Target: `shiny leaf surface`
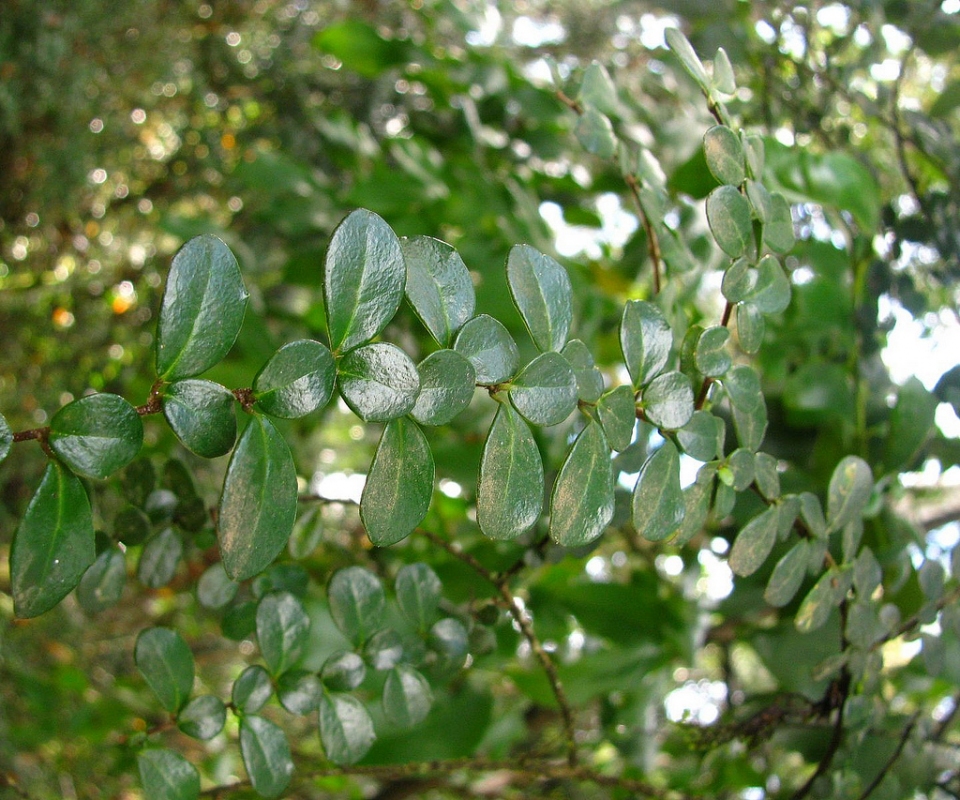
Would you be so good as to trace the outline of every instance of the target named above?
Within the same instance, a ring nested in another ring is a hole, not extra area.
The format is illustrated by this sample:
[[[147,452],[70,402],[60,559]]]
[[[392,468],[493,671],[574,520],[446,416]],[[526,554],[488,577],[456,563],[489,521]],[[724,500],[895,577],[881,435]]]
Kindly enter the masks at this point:
[[[527,420],[534,425],[547,426],[558,424],[566,419],[576,408],[578,395],[576,378],[570,365],[563,356],[555,352],[548,352],[542,354],[529,363],[514,380],[510,388],[509,396],[514,408]]]
[[[50,424],[49,444],[54,451],[72,471],[86,477],[102,479],[130,463],[140,451],[143,440],[143,425],[135,409],[124,399],[114,394],[101,393],[85,396],[62,407],[52,418]]]
[[[147,540],[142,549],[138,563],[137,576],[139,581],[148,588],[157,589],[167,585],[173,578],[183,554],[183,543],[181,537],[169,526]]]
[[[752,217],[750,205],[746,198],[732,186],[726,185],[717,188],[707,197],[706,210],[709,227],[717,243],[724,252],[735,258],[745,254],[752,243]]]
[[[728,127],[721,125],[716,125],[707,130],[703,138],[704,153],[708,167],[714,176],[720,183],[738,187],[742,184],[746,176],[743,150],[739,137]]]
[[[384,591],[379,579],[372,572],[360,567],[349,567],[336,571],[330,580],[327,591],[331,614],[338,628],[353,644],[361,644],[383,625],[385,610],[385,598]]]
[[[596,366],[592,355],[584,343],[577,338],[568,342],[563,348],[561,353],[573,369],[576,378],[579,400],[588,403],[597,403],[603,394],[604,386],[603,375]]]
[[[306,644],[310,628],[310,621],[302,604],[294,595],[284,591],[275,591],[265,595],[259,602],[256,617],[256,626],[257,638],[262,656],[272,674],[276,676],[286,672],[300,657]]]
[[[220,733],[224,726],[226,718],[226,708],[221,700],[216,696],[207,694],[198,696],[189,701],[178,715],[177,720],[178,727],[189,736],[201,740],[208,740]]]
[[[432,691],[425,678],[415,669],[406,665],[399,665],[388,673],[383,689],[382,702],[385,715],[390,722],[401,728],[411,728],[425,719],[431,708],[433,701]]]
[[[359,760],[365,755],[376,738],[372,721],[368,712],[361,702],[353,696],[335,693],[324,695],[320,701],[319,716],[320,736],[327,758],[336,764],[349,765]]]
[[[458,352],[446,349],[436,351],[425,358],[417,367],[420,379],[420,390],[411,414],[420,424],[436,426],[448,423],[469,406],[474,394],[476,379],[476,374],[472,364]]]
[[[669,324],[660,309],[650,303],[643,301],[629,301],[624,308],[620,330],[620,342],[625,362],[635,388],[644,385],[662,371],[667,364],[673,344],[673,335]]]
[[[284,345],[271,357],[254,378],[253,389],[257,407],[269,415],[282,418],[296,418],[304,416],[326,405],[334,390],[336,371],[334,359],[329,349],[322,344],[312,340],[299,340]]]
[[[77,588],[77,599],[84,610],[91,614],[95,614],[116,604],[120,600],[126,580],[126,565],[123,552],[117,546],[110,546],[101,553],[83,575]]]
[[[683,521],[685,513],[685,500],[680,483],[680,463],[679,454],[672,442],[667,441],[648,458],[641,468],[632,498],[632,517],[637,533],[652,542],[665,540],[675,532]]]
[[[641,405],[649,421],[661,429],[675,430],[687,424],[694,413],[694,401],[693,390],[688,377],[681,372],[666,372],[654,378],[643,391],[641,398]]]
[[[137,638],[134,650],[134,659],[138,669],[165,709],[172,713],[178,712],[185,704],[192,690],[194,677],[194,661],[192,653],[186,643],[177,632],[168,628],[154,627],[142,631]]]
[[[341,360],[338,366],[341,393],[348,406],[365,422],[382,422],[402,416],[412,411],[420,390],[420,380],[415,364],[404,352],[393,344],[379,342],[359,347],[346,354]]]
[[[494,385],[508,380],[513,377],[519,365],[519,353],[516,343],[503,325],[492,317],[482,314],[468,321],[458,333],[453,348],[470,361],[476,371],[476,383],[484,385]]]
[[[233,705],[244,714],[254,714],[272,697],[273,689],[269,673],[261,665],[250,665],[240,674],[233,684],[231,697]]]
[[[406,297],[412,308],[436,341],[443,347],[449,347],[455,333],[473,316],[475,307],[475,292],[469,272],[461,257],[452,246],[430,237],[420,236],[400,240],[406,266]]]
[[[550,534],[554,541],[564,546],[579,546],[592,541],[602,534],[614,515],[614,477],[610,450],[599,424],[590,421],[581,431],[569,452],[559,472],[551,494]]]
[[[289,784],[294,768],[288,741],[285,732],[271,721],[255,715],[246,715],[240,719],[240,747],[245,768],[255,791],[262,797],[271,798],[280,796]]]
[[[636,423],[636,406],[632,389],[628,386],[618,386],[603,396],[598,403],[598,415],[609,443],[614,450],[621,451],[625,450],[632,441]]]
[[[427,630],[437,618],[439,603],[441,598],[442,584],[436,574],[427,564],[422,563],[406,564],[397,574],[395,585],[397,601],[403,614],[421,631]]]
[[[214,458],[229,452],[236,440],[237,424],[234,406],[235,400],[231,392],[217,383],[200,379],[185,379],[171,384],[163,390],[163,412],[168,424],[185,447],[204,458]]]
[[[542,352],[561,350],[565,344],[572,320],[572,288],[566,271],[553,259],[526,245],[517,245],[510,249],[506,265],[507,280],[512,297],[537,348]]]
[[[137,753],[137,765],[146,800],[198,800],[200,793],[200,779],[196,768],[180,754],[165,748],[148,748]]]

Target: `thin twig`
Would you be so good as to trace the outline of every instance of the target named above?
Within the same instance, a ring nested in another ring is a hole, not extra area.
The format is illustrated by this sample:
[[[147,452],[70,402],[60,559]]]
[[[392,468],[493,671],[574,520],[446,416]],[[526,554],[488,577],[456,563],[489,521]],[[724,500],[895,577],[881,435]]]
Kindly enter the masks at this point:
[[[879,786],[899,758],[911,733],[917,722],[919,717],[919,711],[913,715],[903,731],[896,747],[894,751],[879,772],[861,794],[857,800],[866,800]]]
[[[639,184],[634,174],[627,174],[624,178],[638,211],[639,218],[647,237],[647,245],[653,269],[654,289],[654,294],[657,295],[661,292],[662,254],[657,233],[649,217],[644,208],[639,189]]]
[[[930,737],[930,741],[941,741],[960,711],[960,692],[955,692],[952,698],[953,702],[953,708],[940,720]]]
[[[839,692],[839,699],[836,703],[836,717],[831,738],[826,751],[814,771],[805,783],[792,796],[792,800],[801,800],[809,794],[816,780],[828,771],[838,751],[843,738],[844,728],[844,710],[849,694],[851,680],[849,672],[844,668],[838,681],[831,685],[828,695],[835,690]]]

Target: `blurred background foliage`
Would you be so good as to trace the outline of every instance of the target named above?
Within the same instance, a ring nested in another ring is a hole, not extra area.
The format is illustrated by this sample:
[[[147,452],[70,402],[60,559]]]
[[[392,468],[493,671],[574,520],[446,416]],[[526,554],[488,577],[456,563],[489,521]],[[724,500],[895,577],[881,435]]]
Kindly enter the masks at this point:
[[[704,57],[725,48],[741,88],[727,105],[746,127],[766,136],[768,180],[792,201],[799,240],[787,260],[795,293],[790,308],[769,324],[758,360],[772,421],[763,448],[779,458],[786,489],[822,491],[836,462],[850,452],[868,459],[890,500],[869,519],[867,534],[893,587],[890,597],[906,620],[924,605],[913,564],[947,557],[960,536],[956,495],[960,393],[957,281],[960,276],[960,3],[895,0],[837,2],[536,0],[508,4],[481,0],[236,0],[232,2],[5,0],[0,20],[0,408],[15,431],[45,424],[58,407],[92,388],[146,401],[155,316],[171,255],[190,236],[209,231],[223,238],[238,256],[253,301],[236,347],[210,378],[243,387],[277,346],[299,337],[324,337],[320,264],[333,227],[360,205],[382,215],[400,235],[427,234],[455,244],[475,278],[479,309],[522,331],[503,278],[508,247],[522,241],[564,260],[577,291],[577,336],[588,342],[612,381],[623,301],[653,294],[646,237],[616,164],[587,155],[574,134],[577,118],[561,95],[594,59],[607,66],[618,89],[614,118],[618,135],[654,152],[671,188],[668,226],[678,233],[661,300],[692,324],[718,318],[719,262],[698,203],[714,186],[699,145],[711,118],[698,90],[663,44],[664,27],[681,26]],[[693,795],[761,798],[795,784],[826,744],[825,720],[800,719],[783,697],[817,698],[827,684],[809,673],[831,651],[827,636],[804,637],[792,628],[793,605],[778,613],[759,600],[770,568],[732,586],[722,557],[738,524],[756,509],[737,508],[682,550],[638,542],[623,521],[588,554],[483,542],[467,517],[489,408],[430,434],[442,483],[428,523],[495,569],[525,558],[522,593],[541,637],[554,652],[592,762]],[[190,590],[215,553],[201,534],[170,585],[155,590],[128,581],[121,604],[91,617],[71,599],[40,619],[14,623],[9,597],[0,594],[0,770],[24,797],[138,797],[131,739],[155,723],[157,712],[131,664],[133,636],[147,624],[174,624],[191,643],[205,687],[220,694],[254,652],[241,623],[234,641],[222,638],[220,616],[200,606]],[[898,746],[902,770],[882,782],[876,796],[960,797],[956,634],[946,642],[946,668],[934,678],[911,642],[894,641],[879,687],[853,709],[848,757],[828,777],[829,797],[859,797]],[[560,726],[546,682],[509,624],[495,619],[475,626],[481,644],[464,679],[448,687],[422,734],[378,741],[370,763],[530,752],[557,744]],[[328,505],[301,569],[318,585],[336,567],[360,562],[382,573],[417,559],[431,563],[464,617],[481,618],[493,591],[463,564],[419,537],[396,549],[371,551],[350,503]],[[344,408],[286,426],[305,486],[349,501],[376,441]],[[9,590],[6,550],[45,461],[38,448],[22,446],[0,468],[0,589]],[[147,424],[147,446],[162,485],[182,497],[170,456],[187,463],[200,497],[212,506],[225,464],[193,459],[160,424]],[[181,736],[176,745],[216,784],[243,772],[223,735],[204,748]],[[374,779],[325,778],[296,796],[373,796]],[[418,360],[431,348],[405,309],[386,335]],[[93,485],[98,526],[108,533],[123,502],[116,485]],[[538,443],[554,471],[564,442],[546,435]],[[646,452],[621,455],[620,471],[634,474]],[[774,696],[781,718],[748,716]],[[915,713],[920,734],[899,739]],[[460,796],[484,793],[480,784],[462,783]],[[299,755],[316,758],[315,740]]]

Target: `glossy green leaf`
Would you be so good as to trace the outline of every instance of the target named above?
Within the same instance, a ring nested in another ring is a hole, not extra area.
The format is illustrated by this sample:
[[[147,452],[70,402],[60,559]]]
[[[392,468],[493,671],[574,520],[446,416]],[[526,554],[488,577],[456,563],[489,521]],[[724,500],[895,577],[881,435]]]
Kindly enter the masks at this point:
[[[268,798],[279,797],[289,784],[294,768],[288,741],[285,732],[271,721],[255,715],[244,715],[240,721],[240,745],[243,762],[253,787],[260,796]]]
[[[428,442],[418,425],[412,420],[403,418],[390,421],[385,427],[367,477],[360,504],[361,519],[371,542],[379,546],[387,546],[405,539],[426,516],[432,497],[435,473],[434,462]]]
[[[149,539],[145,543],[138,562],[137,576],[140,583],[149,588],[157,589],[167,585],[174,577],[177,567],[183,555],[183,542],[179,535],[171,528],[167,527]]]
[[[505,327],[498,321],[487,315],[481,314],[468,321],[460,330],[455,340],[454,349],[469,360],[475,369],[477,383],[483,385],[495,385],[508,380],[514,376],[519,365],[519,352],[515,342]]]
[[[764,224],[771,218],[773,212],[771,195],[763,184],[753,180],[747,179],[745,183],[746,195],[752,208],[755,218]]]
[[[775,252],[782,254],[789,252],[796,243],[796,237],[791,209],[789,204],[781,194],[775,192],[770,194],[770,205],[768,217],[763,228],[763,238],[768,247]]]
[[[579,400],[588,403],[597,403],[603,394],[604,386],[603,375],[596,366],[592,355],[584,343],[577,338],[568,342],[562,349],[561,353],[574,371],[577,384]]]
[[[363,657],[367,664],[377,671],[384,671],[392,669],[404,659],[404,645],[399,633],[391,628],[385,628],[373,634],[363,645]]]
[[[82,397],[61,408],[50,421],[49,444],[60,459],[74,472],[87,477],[103,479],[130,463],[140,451],[143,440],[143,428],[141,420],[133,406],[116,394],[100,393]]]
[[[579,101],[586,106],[591,106],[605,114],[617,114],[620,106],[615,85],[605,67],[595,60],[585,70],[579,92]]]
[[[758,373],[751,367],[747,365],[737,365],[724,376],[723,382],[732,406],[743,409],[754,409],[764,405],[764,400]]]
[[[725,50],[720,46],[713,62],[713,69],[712,82],[714,87],[723,94],[732,95],[736,93],[736,85],[733,68],[729,58]]]
[[[624,450],[631,444],[636,424],[636,407],[633,390],[628,386],[621,385],[603,395],[598,404],[598,415],[609,443],[613,449],[619,452]]]
[[[639,534],[650,541],[662,541],[671,536],[683,522],[685,511],[685,500],[680,481],[680,456],[672,442],[666,441],[646,461],[641,468],[632,498],[632,516],[634,527]]]
[[[681,372],[668,372],[657,376],[644,389],[641,396],[641,405],[648,420],[659,428],[667,430],[677,430],[688,423],[694,412],[694,397],[690,379]]]
[[[154,627],[142,631],[137,638],[134,650],[134,659],[138,669],[165,709],[172,713],[176,713],[184,706],[192,691],[194,676],[194,659],[189,647],[176,631],[162,627]]]
[[[14,535],[10,557],[10,578],[15,614],[19,617],[35,617],[52,608],[77,585],[95,559],[95,538],[92,514],[86,491],[78,478],[56,461],[51,461],[46,468],[39,487],[30,502]]]
[[[336,625],[347,638],[356,645],[361,644],[383,625],[385,612],[385,595],[380,580],[371,572],[360,567],[348,567],[335,572],[326,588],[331,614]]]
[[[574,132],[580,144],[586,151],[603,159],[612,158],[616,152],[617,140],[613,127],[608,117],[596,109],[588,106],[578,118],[575,127]]]
[[[304,509],[298,518],[288,543],[288,551],[292,558],[299,560],[304,559],[313,553],[323,540],[326,528],[322,508],[317,504]]]
[[[811,590],[807,594],[802,602],[795,618],[795,626],[801,633],[808,633],[818,629],[826,622],[834,608],[838,605],[845,595],[848,584],[838,569],[834,568],[824,573]]]
[[[746,490],[753,482],[755,478],[756,457],[753,451],[742,447],[733,451],[726,459],[726,465],[732,475],[732,479],[730,483],[735,491],[740,492]]]
[[[731,569],[736,575],[747,576],[758,570],[770,553],[776,540],[779,512],[776,506],[771,506],[752,519],[739,531],[732,546],[728,562]]]
[[[390,722],[402,728],[411,728],[425,719],[431,708],[433,701],[432,691],[425,678],[415,669],[406,665],[399,665],[388,673],[383,689],[382,702],[385,715]]]
[[[449,347],[455,333],[473,316],[475,307],[475,293],[470,273],[457,251],[448,244],[426,236],[401,239],[401,245],[406,265],[406,296],[412,308],[429,332],[442,347]]]
[[[248,298],[236,259],[228,247],[217,237],[207,234],[189,240],[173,259],[162,301],[157,334],[156,369],[160,378],[171,381],[198,375],[220,362],[231,348],[241,328]]]
[[[683,490],[684,502],[684,510],[683,519],[672,541],[674,547],[681,547],[702,532],[709,516],[716,472],[715,466],[711,464],[706,464],[699,469],[695,482]]]
[[[222,608],[235,598],[240,585],[229,578],[221,562],[217,562],[206,569],[199,579],[197,585],[197,596],[201,605],[207,608],[214,609]]]
[[[763,342],[765,325],[762,313],[753,303],[742,302],[737,304],[736,313],[736,319],[738,338],[741,349],[747,354],[752,355],[758,352]]]
[[[524,418],[534,425],[547,426],[558,424],[566,419],[577,407],[578,391],[576,378],[570,365],[563,356],[555,352],[547,352],[538,356],[525,367],[511,384],[509,396],[513,406]]]
[[[458,670],[462,667],[469,650],[469,638],[467,630],[459,620],[451,617],[447,617],[438,621],[431,627],[428,638],[429,647],[438,655],[442,667]]]
[[[338,366],[341,393],[348,406],[363,420],[369,422],[382,422],[406,415],[413,410],[420,388],[420,379],[414,362],[401,350],[393,344],[379,342],[356,348],[343,357]]]
[[[555,481],[551,497],[550,522],[550,536],[559,544],[572,547],[586,544],[601,535],[613,518],[614,510],[614,477],[610,450],[600,425],[590,421],[579,434],[568,454]]]
[[[222,561],[228,576],[237,581],[245,580],[265,569],[283,549],[295,522],[297,499],[297,479],[292,457],[286,442],[270,421],[258,415],[253,415],[230,459],[219,504],[218,537]]]
[[[566,270],[552,258],[527,245],[516,245],[509,251],[506,267],[507,280],[512,297],[537,348],[542,352],[561,350],[566,343],[572,319],[572,289]]]
[[[392,67],[407,63],[409,59],[406,53],[408,43],[392,38],[385,38],[379,34],[374,26],[355,18],[323,26],[312,38],[312,44],[319,51],[333,56],[342,63],[347,70],[352,70],[367,78],[375,78]]]
[[[777,459],[767,453],[757,452],[755,460],[755,471],[757,488],[765,499],[770,500],[778,498],[781,493]]]
[[[707,165],[713,175],[720,183],[738,187],[744,182],[746,176],[743,149],[739,137],[729,127],[722,125],[716,125],[707,130],[703,138],[703,146]]]
[[[94,614],[114,605],[120,600],[126,580],[126,564],[124,554],[117,546],[110,546],[102,552],[84,573],[77,588],[77,599],[83,609],[89,613]]]
[[[515,539],[534,525],[541,514],[544,489],[543,465],[539,451],[528,426],[521,416],[508,405],[500,404],[485,443],[480,465],[477,495],[477,521],[484,534],[493,539]]]
[[[262,656],[272,674],[276,676],[288,670],[302,655],[310,631],[310,621],[302,604],[294,595],[283,591],[275,591],[265,595],[258,604],[256,619],[257,638]]]
[[[269,415],[282,418],[300,418],[326,405],[334,390],[336,370],[334,359],[329,349],[322,344],[312,340],[299,340],[284,345],[267,361],[254,378],[253,389],[257,407]]]
[[[706,210],[709,227],[719,247],[730,256],[736,258],[746,254],[752,242],[752,215],[749,201],[733,186],[725,185],[712,190],[706,201]]]
[[[712,326],[704,330],[697,340],[694,359],[696,368],[702,375],[712,377],[722,376],[730,367],[732,363],[732,359],[726,346],[730,336],[729,330],[725,327],[719,326]]]
[[[769,605],[776,607],[783,607],[791,601],[800,587],[806,574],[809,557],[809,541],[801,540],[779,559],[768,582],[764,594],[764,598]]]
[[[256,602],[251,600],[243,600],[235,603],[226,608],[221,620],[221,628],[223,635],[232,640],[237,641],[254,636],[255,626]]]
[[[353,696],[334,693],[325,695],[320,699],[319,716],[320,736],[327,758],[336,764],[345,765],[353,764],[365,755],[377,737],[369,713],[360,701]]]
[[[869,465],[862,459],[856,456],[847,456],[838,463],[831,477],[828,493],[828,502],[826,518],[830,532],[834,532],[842,529],[853,520],[859,518],[869,499],[873,488],[873,476]]]
[[[240,674],[233,684],[231,697],[232,703],[238,710],[245,714],[253,714],[262,708],[270,698],[273,692],[273,688],[269,673],[261,665],[250,665]]]
[[[349,651],[341,651],[331,655],[324,663],[321,672],[321,679],[326,686],[335,691],[350,691],[360,686],[366,675],[366,665],[359,654]]]
[[[660,309],[651,303],[643,301],[629,301],[624,308],[620,329],[620,341],[625,363],[635,387],[643,386],[663,370],[668,361],[673,344],[673,335],[669,324]]]
[[[411,414],[421,424],[434,426],[447,424],[469,406],[474,394],[476,379],[476,374],[472,364],[461,354],[453,350],[444,349],[436,351],[425,358],[417,367],[420,379],[420,390]]]
[[[777,258],[767,254],[760,261],[757,268],[758,275],[756,285],[746,298],[762,312],[766,314],[778,313],[786,309],[790,303],[791,289],[789,280]]]
[[[305,715],[318,710],[320,698],[323,692],[323,687],[319,678],[314,673],[304,670],[290,670],[281,675],[277,683],[277,696],[282,707],[291,713],[299,715]]]
[[[236,440],[237,424],[234,406],[235,398],[231,392],[217,383],[200,379],[184,379],[171,384],[163,390],[163,412],[168,424],[185,447],[204,458],[213,458],[229,452]]]
[[[883,465],[889,470],[909,466],[934,428],[938,398],[926,389],[916,377],[910,377],[898,391],[896,404],[891,412],[888,430],[884,445],[883,456]]]
[[[695,412],[691,418],[684,426],[677,430],[677,439],[683,451],[688,455],[700,461],[711,461],[722,454],[725,429],[722,420],[708,412],[700,410]]]
[[[721,284],[721,291],[725,299],[732,303],[738,303],[746,299],[755,288],[758,276],[756,270],[748,259],[740,258],[735,261],[725,270]]]
[[[395,588],[398,605],[403,614],[421,631],[427,630],[437,618],[442,588],[442,584],[436,574],[426,563],[414,563],[403,566],[396,575]]]
[[[4,416],[0,413],[0,463],[2,463],[9,453],[13,442],[13,433],[7,421]]]
[[[145,800],[197,800],[200,795],[200,779],[196,768],[180,754],[165,748],[148,748],[137,753],[137,763],[144,794]]]
[[[378,334],[394,316],[402,299],[406,280],[406,267],[399,239],[383,219],[368,210],[358,209],[347,216],[336,228],[329,244],[324,265],[324,296],[330,342],[334,352],[344,352],[368,341]]]
[[[187,735],[200,740],[209,740],[222,731],[226,720],[226,708],[221,700],[216,696],[207,694],[195,697],[187,703],[178,715],[177,722],[179,728]]]
[[[665,39],[669,47],[677,56],[684,67],[705,92],[709,87],[709,81],[703,65],[689,41],[678,28],[667,28],[664,32]]]
[[[760,180],[763,174],[765,162],[765,149],[763,137],[758,134],[750,134],[741,132],[741,137],[746,163],[750,176],[755,180]]]

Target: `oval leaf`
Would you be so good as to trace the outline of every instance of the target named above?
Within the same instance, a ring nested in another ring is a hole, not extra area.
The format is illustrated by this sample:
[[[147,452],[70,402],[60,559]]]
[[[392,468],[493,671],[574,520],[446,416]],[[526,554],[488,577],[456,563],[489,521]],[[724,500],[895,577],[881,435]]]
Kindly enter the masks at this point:
[[[200,604],[206,608],[217,609],[224,607],[235,597],[240,585],[231,580],[225,571],[222,563],[217,562],[204,571],[197,584],[197,596]]]
[[[742,302],[737,305],[736,318],[738,338],[741,349],[746,353],[752,355],[758,352],[763,342],[765,325],[762,314],[758,308],[751,303]]]
[[[724,273],[721,284],[721,291],[725,299],[732,303],[742,302],[753,291],[757,281],[757,272],[748,259],[742,258],[733,262]]]
[[[716,125],[707,130],[703,138],[704,153],[709,170],[720,183],[738,187],[744,182],[746,175],[743,149],[739,138],[729,127],[722,125]]]
[[[4,416],[0,413],[0,463],[2,463],[9,453],[13,442],[13,433],[7,421]]]
[[[336,370],[333,354],[322,344],[312,340],[299,340],[283,346],[272,356],[256,375],[252,386],[258,409],[272,416],[291,419],[304,416],[326,405],[334,390]]]
[[[726,347],[730,335],[728,328],[721,326],[712,326],[704,330],[697,339],[694,356],[694,362],[697,370],[704,376],[715,377],[721,376],[731,367],[732,359]]]
[[[249,665],[234,682],[231,695],[232,704],[240,711],[245,714],[254,714],[267,703],[273,692],[271,680],[267,671],[261,665]]]
[[[376,738],[371,718],[363,704],[353,696],[341,694],[325,694],[320,701],[319,715],[320,737],[327,756],[334,763],[344,765],[353,764],[365,755]]]
[[[771,506],[752,519],[737,535],[732,546],[728,564],[736,575],[747,576],[756,571],[768,557],[776,540],[779,517],[779,512],[776,506]]]
[[[774,192],[770,194],[769,212],[763,228],[763,238],[768,247],[775,252],[782,254],[789,252],[796,242],[796,237],[791,209],[789,204],[782,194]]]
[[[531,423],[540,426],[548,426],[558,424],[566,419],[577,407],[578,391],[574,372],[564,357],[555,351],[542,354],[529,363],[512,383],[509,392],[510,400],[518,412]]]
[[[321,672],[321,679],[326,686],[335,691],[349,691],[358,687],[363,681],[366,675],[366,665],[359,654],[349,651],[340,651],[327,658],[323,665]]]
[[[196,800],[200,794],[200,779],[196,768],[182,756],[171,750],[164,748],[150,748],[137,753],[137,765],[146,800]]]
[[[87,477],[103,479],[132,461],[140,451],[143,440],[143,425],[135,408],[122,398],[113,394],[101,393],[86,396],[72,402],[60,409],[51,419],[49,439],[50,446],[72,471]]]
[[[278,699],[283,708],[293,714],[304,715],[315,711],[318,707],[323,688],[319,678],[314,673],[303,670],[293,670],[285,673],[279,678],[277,688]]]
[[[156,627],[142,631],[137,638],[134,654],[136,666],[165,709],[172,713],[176,713],[182,708],[192,691],[194,676],[194,660],[190,649],[177,632],[168,628]]]
[[[389,721],[402,728],[411,728],[425,719],[429,712],[433,701],[432,691],[426,680],[418,671],[407,665],[400,665],[390,671],[384,683],[382,699],[384,713]]]
[[[572,290],[569,278],[563,267],[553,259],[526,245],[514,245],[509,253],[506,265],[507,280],[512,297],[537,348],[542,352],[561,350],[566,342],[572,318]]]
[[[693,458],[705,462],[710,461],[722,455],[725,429],[722,420],[706,411],[696,411],[688,422],[677,431],[677,440],[684,452]]]
[[[402,416],[413,410],[420,388],[420,379],[414,362],[400,348],[388,343],[379,342],[356,348],[342,358],[338,367],[341,393],[348,406],[363,420],[369,422],[382,422]]]
[[[201,740],[208,740],[220,733],[224,726],[226,718],[226,708],[223,703],[218,697],[208,694],[193,698],[183,709],[178,716],[177,721],[178,727],[189,736]]]
[[[862,459],[856,456],[847,456],[838,463],[831,477],[828,493],[827,522],[830,533],[841,530],[849,523],[859,518],[869,499],[873,486],[872,472],[868,464]]]
[[[263,797],[269,798],[278,797],[289,784],[294,768],[290,750],[286,735],[283,730],[270,721],[255,715],[246,715],[240,719],[240,745],[244,765],[254,789]]]
[[[476,374],[472,364],[463,356],[454,350],[444,349],[430,354],[417,367],[420,379],[420,391],[411,414],[421,424],[434,426],[448,423],[469,406],[475,390]]]
[[[330,580],[327,591],[331,614],[336,625],[345,636],[356,645],[362,644],[377,630],[382,626],[386,609],[384,591],[379,579],[372,573],[360,567],[349,567],[336,571]]]
[[[124,554],[117,546],[111,546],[102,552],[84,574],[77,588],[77,600],[86,612],[94,614],[114,605],[120,600],[126,580],[126,566]]]
[[[669,372],[660,375],[652,380],[642,393],[641,404],[648,420],[659,428],[667,430],[675,430],[687,424],[694,413],[694,401],[693,390],[689,378],[681,372]]]
[[[614,84],[604,65],[594,61],[585,69],[579,93],[579,100],[585,105],[593,106],[605,114],[616,114],[619,109],[619,102]]]
[[[822,627],[829,617],[834,608],[838,605],[846,593],[848,586],[844,578],[837,569],[831,569],[824,573],[814,586],[808,593],[802,602],[795,618],[795,626],[801,633],[807,633]]]
[[[648,458],[641,468],[632,498],[632,514],[634,527],[640,535],[651,541],[664,541],[677,530],[683,521],[685,513],[685,500],[680,481],[680,463],[679,454],[672,442],[667,441]]]
[[[551,495],[550,536],[563,546],[579,546],[595,540],[606,528],[614,515],[614,477],[610,450],[599,424],[590,421],[579,434],[560,470]]]
[[[310,621],[302,604],[294,595],[284,591],[276,591],[265,595],[258,604],[256,619],[257,638],[263,658],[274,677],[283,673],[301,656],[309,634]]]
[[[414,311],[435,340],[443,347],[449,347],[454,334],[473,316],[475,307],[475,294],[471,276],[461,257],[453,247],[441,241],[425,236],[401,239],[401,246],[406,265],[406,297]]]
[[[601,158],[606,159],[612,158],[616,152],[617,139],[610,121],[608,117],[593,107],[587,107],[578,118],[575,128],[575,136],[586,151]]]
[[[673,334],[669,324],[660,309],[651,303],[643,301],[629,301],[624,308],[620,329],[620,342],[625,362],[634,386],[638,387],[647,383],[663,370],[668,361],[673,343]]]
[[[148,588],[157,589],[167,585],[173,578],[183,553],[183,543],[180,537],[173,529],[168,527],[146,541],[140,555],[137,574],[138,580]]]
[[[764,598],[769,605],[776,607],[783,607],[791,601],[800,587],[807,570],[809,555],[809,541],[801,540],[779,559],[768,582],[764,594]]]
[[[226,454],[234,445],[237,432],[237,423],[234,408],[235,399],[232,393],[224,387],[214,382],[198,379],[187,379],[171,384],[163,390],[163,413],[168,423],[180,441],[190,450],[201,457],[212,458]]]
[[[454,349],[469,360],[475,369],[477,383],[483,385],[494,385],[509,380],[515,373],[519,365],[519,352],[516,344],[506,328],[498,321],[487,315],[481,314],[468,321],[457,335],[454,345]]]
[[[766,314],[778,313],[786,309],[790,303],[791,291],[790,282],[778,259],[770,255],[766,255],[760,261],[757,268],[758,273],[756,285],[746,298],[762,312]]]
[[[628,386],[618,386],[603,396],[598,403],[598,414],[609,444],[618,452],[625,450],[631,444],[636,424],[636,407],[633,389]]]
[[[603,375],[596,366],[592,355],[584,343],[577,338],[568,342],[561,351],[561,355],[567,360],[574,372],[576,378],[579,400],[588,403],[597,403],[603,394],[604,386]]]
[[[441,582],[433,570],[425,563],[407,564],[398,571],[395,583],[395,589],[398,604],[402,613],[421,631],[427,630],[437,618],[442,588]]]
[[[665,39],[669,47],[677,56],[684,67],[704,91],[708,91],[709,83],[704,67],[689,41],[678,28],[667,28],[664,32]]]
[[[706,201],[706,210],[709,227],[717,243],[724,252],[735,258],[745,254],[752,240],[752,217],[750,203],[734,186],[725,185],[717,188],[711,192]]]

